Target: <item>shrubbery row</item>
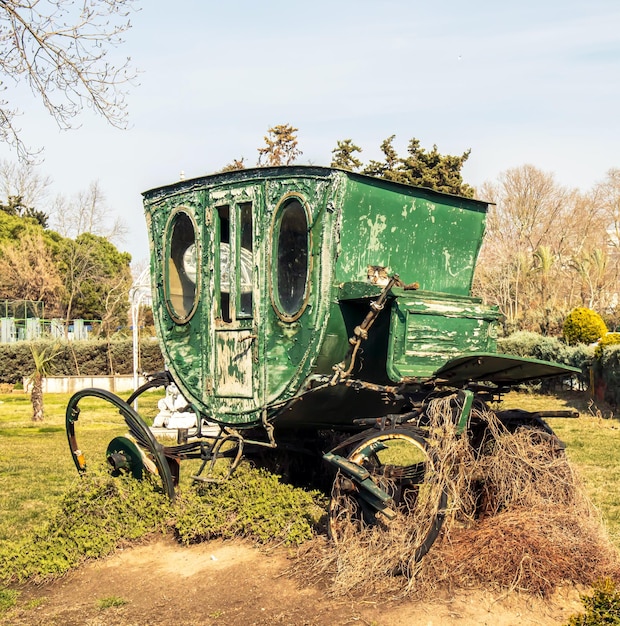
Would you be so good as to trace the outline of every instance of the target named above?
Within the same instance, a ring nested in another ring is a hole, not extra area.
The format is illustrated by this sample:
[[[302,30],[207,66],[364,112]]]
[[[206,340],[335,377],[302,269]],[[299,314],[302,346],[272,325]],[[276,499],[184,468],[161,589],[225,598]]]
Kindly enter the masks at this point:
[[[617,333],[609,333],[610,342],[605,341],[605,336],[596,347],[583,344],[571,345],[557,338],[539,335],[531,332],[521,331],[498,341],[499,352],[560,363],[579,368],[582,373],[578,378],[580,386],[585,389],[592,383],[591,371],[599,389],[599,397],[615,405],[620,405],[620,344],[616,343]],[[83,341],[63,342],[57,345],[58,352],[52,364],[53,375],[88,375],[131,374],[133,370],[132,341],[123,339],[110,342],[102,341]],[[18,342],[9,344],[0,344],[0,383],[16,384],[33,372],[34,366],[30,342]],[[140,372],[155,372],[163,370],[164,366],[159,344],[150,338],[140,341]],[[35,348],[41,348],[51,342],[35,342]]]
[[[582,343],[575,345],[570,345],[555,337],[550,337],[527,331],[519,331],[507,337],[498,340],[498,350],[503,353],[549,361],[580,368],[585,374],[592,365],[595,357],[595,348]]]
[[[57,344],[49,341],[32,342],[35,350],[52,345],[56,355],[51,364],[51,374],[60,376],[79,375],[89,376],[133,373],[133,345],[130,339],[110,341],[99,340],[62,342]],[[34,371],[34,363],[31,348],[31,342],[21,342],[0,344],[0,383],[17,384]],[[154,372],[163,370],[164,364],[158,342],[151,339],[145,339],[140,342],[139,352],[140,358],[139,372]]]
[[[498,349],[504,353],[556,362],[579,368],[582,372],[579,378],[580,387],[584,389],[594,385],[593,393],[597,399],[602,400],[616,406],[620,406],[620,345],[616,341],[618,333],[610,333],[604,336],[597,345],[587,345],[583,344],[569,345],[557,338],[544,336],[529,332],[521,331],[498,341]]]

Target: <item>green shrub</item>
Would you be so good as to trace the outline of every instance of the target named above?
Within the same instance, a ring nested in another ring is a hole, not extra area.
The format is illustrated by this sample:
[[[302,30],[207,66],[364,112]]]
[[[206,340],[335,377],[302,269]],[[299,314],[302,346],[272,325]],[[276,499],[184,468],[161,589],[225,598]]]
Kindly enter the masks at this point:
[[[110,596],[108,597],[102,598],[97,601],[97,606],[100,610],[104,610],[112,607],[117,608],[128,604],[128,601],[118,596]]]
[[[571,311],[564,322],[563,329],[563,336],[566,342],[570,345],[574,345],[579,343],[590,344],[596,341],[606,334],[608,330],[601,316],[593,310],[579,306]]]
[[[148,534],[167,530],[170,515],[171,505],[166,496],[154,489],[150,481],[138,481],[130,477],[112,478],[109,474],[92,471],[76,481],[71,491],[67,492],[60,501],[57,509],[51,512],[49,521],[30,535],[14,542],[8,541],[0,545],[0,580],[7,583],[26,580],[41,581],[61,575],[90,558],[97,558],[112,553],[119,544],[142,537]]]
[[[119,546],[154,533],[164,533],[173,528],[181,542],[192,543],[213,537],[231,538],[237,536],[264,543],[274,540],[288,545],[301,543],[312,536],[325,515],[325,496],[318,492],[309,492],[280,482],[279,476],[243,464],[232,477],[220,484],[202,483],[190,487],[172,503],[150,480],[139,481],[129,476],[113,478],[105,471],[91,470],[77,481],[50,512],[48,521],[28,535],[13,541],[0,543],[0,583],[9,584],[28,580],[37,583],[58,577],[89,559],[99,558],[110,554]]]
[[[614,582],[610,579],[606,579],[597,583],[593,587],[593,591],[592,595],[588,595],[584,594],[580,596],[581,600],[586,612],[582,614],[572,616],[569,620],[567,626],[620,626],[620,591],[618,591]]]
[[[498,341],[498,351],[502,353],[554,362],[579,368],[582,372],[578,377],[581,388],[586,388],[589,382],[589,369],[592,365],[594,357],[594,348],[583,344],[572,346],[568,345],[557,338],[540,335],[536,333],[525,331],[520,331]],[[553,379],[545,383],[545,387],[553,384]]]
[[[544,336],[533,332],[525,331],[519,331],[506,338],[498,340],[498,344],[502,353],[551,361],[565,363],[570,359],[571,349],[558,339],[554,337]]]
[[[620,345],[611,344],[598,351],[592,367],[593,371],[593,376],[597,397],[604,400],[613,405],[620,406]]]
[[[175,528],[178,538],[184,543],[192,543],[215,537],[227,538],[244,537],[263,543],[273,540],[289,544],[299,544],[312,537],[315,528],[325,512],[322,501],[323,495],[318,492],[310,492],[282,483],[277,475],[244,464],[239,467],[231,478],[222,483],[204,483],[178,497]]]

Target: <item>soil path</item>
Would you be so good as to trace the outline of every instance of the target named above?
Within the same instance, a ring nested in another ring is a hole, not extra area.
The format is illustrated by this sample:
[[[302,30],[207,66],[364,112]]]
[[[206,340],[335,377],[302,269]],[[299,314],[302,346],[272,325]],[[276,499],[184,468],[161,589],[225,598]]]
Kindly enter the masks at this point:
[[[302,585],[285,574],[291,564],[284,550],[267,553],[242,543],[214,541],[190,547],[181,547],[171,539],[160,539],[151,543],[122,551],[107,559],[89,564],[58,581],[41,587],[27,586],[21,590],[17,608],[0,620],[2,625],[158,626],[283,625],[296,626],[357,625],[390,626],[515,626],[526,625],[547,626],[565,624],[569,616],[582,610],[576,589],[563,590],[550,601],[512,594],[498,597],[486,592],[462,592],[429,602],[414,601],[382,602],[327,599],[320,588]],[[99,607],[99,601],[113,597],[122,599],[126,604],[103,609]]]

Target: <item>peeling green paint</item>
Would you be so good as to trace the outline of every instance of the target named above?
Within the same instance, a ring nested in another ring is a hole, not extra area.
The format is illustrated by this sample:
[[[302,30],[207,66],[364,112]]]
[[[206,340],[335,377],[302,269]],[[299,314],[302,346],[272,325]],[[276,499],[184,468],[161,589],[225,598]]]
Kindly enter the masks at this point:
[[[381,235],[386,229],[386,217],[383,215],[377,215],[374,220],[370,219],[367,219],[367,225],[369,230],[367,246],[370,251],[377,252],[381,252],[382,244]]]
[[[470,353],[496,352],[496,337],[493,329],[497,322],[499,315],[496,309],[490,309],[474,299],[461,298],[457,301],[448,301],[440,294],[427,294],[420,292],[412,296],[394,301],[392,313],[392,328],[388,358],[388,368],[394,379],[415,378],[425,378],[450,359]]]
[[[418,282],[423,291],[417,294],[393,288],[385,310],[379,316],[366,345],[364,363],[359,375],[370,382],[383,384],[413,376],[426,376],[453,355],[494,347],[495,314],[469,297],[474,266],[484,230],[486,204],[333,169],[310,167],[284,167],[243,170],[184,181],[143,194],[150,239],[155,321],[165,360],[182,392],[202,414],[228,424],[244,426],[257,423],[263,411],[280,405],[308,387],[311,376],[333,374],[333,367],[345,358],[353,329],[368,312],[370,299],[380,293],[383,277],[397,272],[404,283]],[[182,206],[195,225],[197,263],[197,312],[187,320],[174,320],[165,305],[171,286],[166,283],[166,264],[171,262],[169,219]],[[274,285],[280,285],[278,235],[286,205],[293,200],[302,205],[307,225],[307,282],[300,310],[293,315],[283,314]],[[241,254],[252,257],[251,313],[242,315]],[[250,253],[241,251],[242,209],[243,203],[251,203],[252,240]],[[222,281],[221,258],[232,258],[228,282]],[[226,296],[230,305],[230,320],[222,312]]]

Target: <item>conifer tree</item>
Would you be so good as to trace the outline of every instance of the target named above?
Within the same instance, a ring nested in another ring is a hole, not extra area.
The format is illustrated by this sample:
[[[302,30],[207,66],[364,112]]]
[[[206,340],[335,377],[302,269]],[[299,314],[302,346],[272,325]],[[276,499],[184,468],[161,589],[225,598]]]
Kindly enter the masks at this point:
[[[357,158],[354,154],[363,152],[360,147],[353,143],[351,139],[346,139],[344,140],[339,140],[336,147],[332,151],[332,158],[331,167],[335,167],[352,171],[358,171],[362,166],[362,161]]]
[[[437,191],[470,197],[474,197],[474,189],[463,182],[461,171],[470,154],[470,150],[465,151],[461,156],[447,155],[442,155],[435,144],[430,152],[420,147],[420,141],[415,138],[411,139],[408,145],[407,157],[400,157],[393,145],[395,134],[382,141],[381,150],[384,156],[384,161],[371,160],[363,170],[363,173],[393,181],[432,189]]]
[[[258,165],[272,166],[289,165],[293,163],[303,152],[297,147],[298,143],[296,134],[298,129],[287,123],[269,128],[267,134],[264,138],[265,142],[265,146],[258,149],[259,154]]]

